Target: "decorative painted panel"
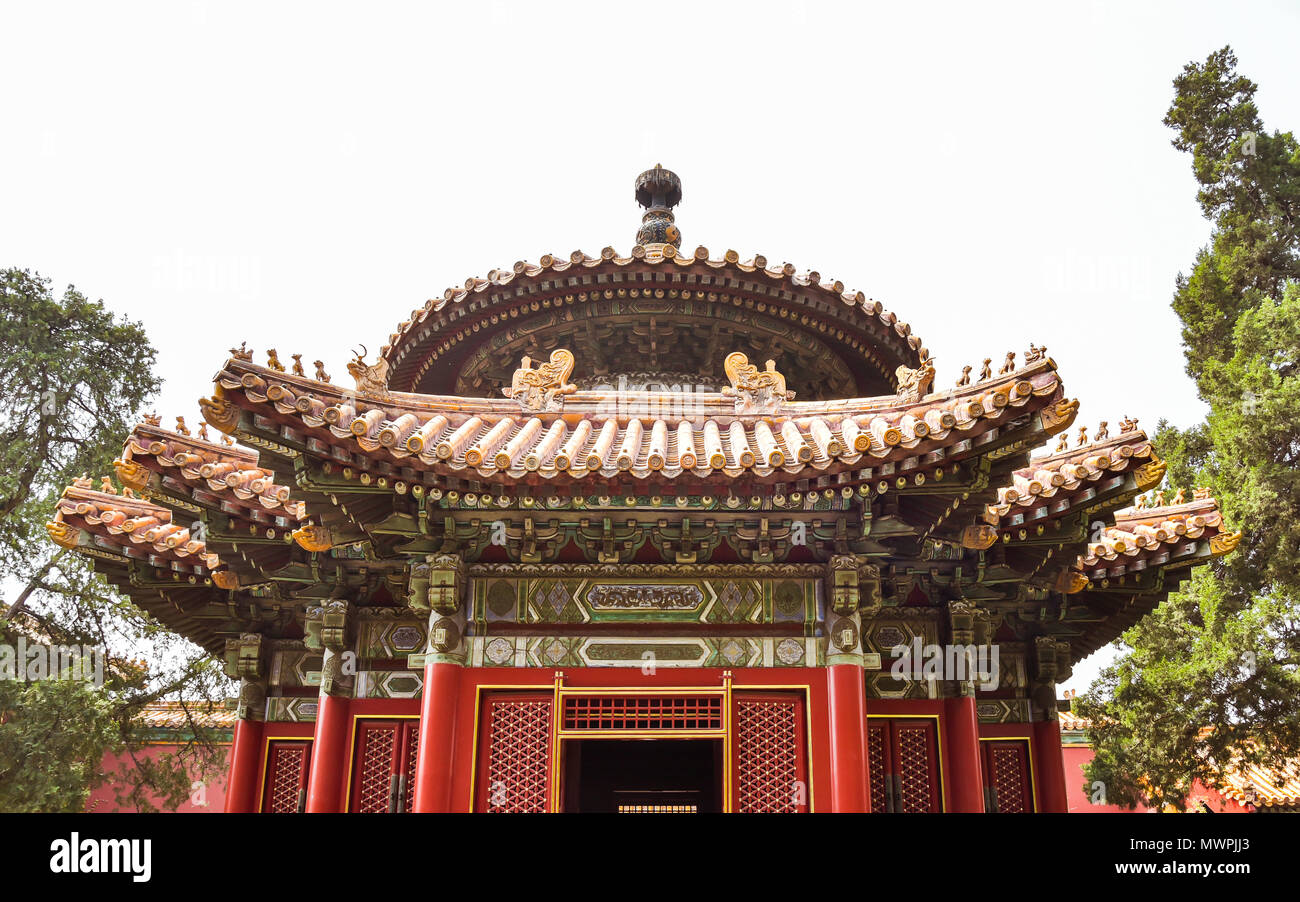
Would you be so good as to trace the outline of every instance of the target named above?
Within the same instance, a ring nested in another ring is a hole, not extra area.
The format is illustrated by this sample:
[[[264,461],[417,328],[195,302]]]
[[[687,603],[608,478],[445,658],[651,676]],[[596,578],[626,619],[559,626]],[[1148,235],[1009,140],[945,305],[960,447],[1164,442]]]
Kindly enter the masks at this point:
[[[938,643],[938,615],[927,611],[903,612],[895,607],[884,610],[878,618],[864,622],[862,632],[862,648],[868,661],[879,660],[879,670],[867,673],[867,697],[884,699],[931,698],[937,697],[937,687],[935,679],[916,678],[911,668],[902,668],[904,672],[897,675],[893,672],[894,666],[901,658],[893,653],[899,646],[914,650],[919,646],[932,646]]]
[[[468,662],[473,666],[523,667],[644,667],[652,664],[655,668],[706,667],[784,667],[823,666],[825,648],[815,637],[707,637],[691,638],[671,637],[657,638],[566,636],[523,637],[513,636],[471,636]]]
[[[366,670],[358,673],[354,690],[354,698],[418,698],[422,695],[423,674],[416,670]]]
[[[361,659],[398,659],[424,652],[427,640],[427,623],[416,618],[371,617],[359,619],[357,630],[358,635],[356,650]]]
[[[977,698],[976,705],[977,716],[980,723],[1027,723],[1030,719],[1029,699],[995,699]]]
[[[320,674],[323,658],[322,652],[299,648],[275,651],[271,657],[271,665],[269,673],[269,684],[274,687],[287,688],[318,687],[320,683]]]
[[[823,594],[822,565],[702,565],[698,566],[630,564],[612,568],[600,565],[481,565],[472,568],[473,620],[478,634],[489,634],[493,624],[591,623],[602,622],[680,622],[716,624],[767,623],[804,624],[808,635],[818,620]]]
[[[305,697],[274,697],[266,699],[266,722],[315,722],[319,708],[319,701],[318,696],[307,696]]]

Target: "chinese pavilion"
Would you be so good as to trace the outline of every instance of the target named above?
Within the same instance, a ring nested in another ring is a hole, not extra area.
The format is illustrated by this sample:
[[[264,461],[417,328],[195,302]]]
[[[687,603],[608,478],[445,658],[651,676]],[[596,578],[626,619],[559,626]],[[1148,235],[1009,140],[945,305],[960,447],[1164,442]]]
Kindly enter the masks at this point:
[[[1134,421],[1067,440],[1077,412],[1052,359],[1038,346],[937,389],[931,355],[906,322],[842,283],[757,256],[684,249],[673,210],[683,196],[678,176],[658,166],[636,179],[636,199],[646,210],[631,253],[549,255],[470,279],[412,313],[368,364],[362,347],[346,387],[269,352],[264,366],[242,344],[220,368],[197,435],[151,415],[128,436],[113,479],[80,479],[65,491],[48,529],[53,541],[91,556],[103,575],[161,621],[223,658],[240,687],[227,810],[275,812],[818,811],[1066,811],[1056,689],[1075,661],[1115,639],[1203,562],[1236,546],[1211,498],[1134,498],[1161,485],[1166,467]],[[1055,435],[1054,453],[1030,457]]]

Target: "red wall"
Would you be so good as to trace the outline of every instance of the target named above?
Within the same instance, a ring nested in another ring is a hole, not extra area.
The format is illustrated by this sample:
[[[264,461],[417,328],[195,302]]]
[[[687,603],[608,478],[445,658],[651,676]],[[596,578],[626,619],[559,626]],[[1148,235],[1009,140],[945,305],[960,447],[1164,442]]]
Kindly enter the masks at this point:
[[[1150,808],[1125,809],[1112,805],[1096,805],[1091,802],[1090,795],[1086,790],[1082,767],[1093,758],[1094,752],[1090,746],[1077,745],[1063,748],[1063,761],[1066,773],[1066,788],[1070,813],[1149,813],[1155,810]],[[1216,791],[1196,781],[1190,794],[1190,800],[1195,806],[1204,801],[1215,813],[1250,813],[1236,802],[1223,797]]]
[[[109,780],[91,792],[85,809],[89,812],[133,812],[137,810],[134,806],[119,806],[116,799],[121,774],[133,768],[131,756],[105,755],[101,766],[102,772],[109,775]],[[223,765],[220,776],[208,782],[200,800],[192,797],[181,804],[176,811],[193,813],[225,812],[226,773]],[[169,744],[149,745],[135,754],[137,758],[155,759],[162,753],[176,751],[180,746]],[[206,805],[197,805],[195,801],[206,801]]]

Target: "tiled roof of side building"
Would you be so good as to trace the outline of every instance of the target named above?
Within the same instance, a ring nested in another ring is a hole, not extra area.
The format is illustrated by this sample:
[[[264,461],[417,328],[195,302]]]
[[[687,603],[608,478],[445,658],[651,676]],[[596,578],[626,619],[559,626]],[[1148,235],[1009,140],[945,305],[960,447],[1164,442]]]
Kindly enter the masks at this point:
[[[149,728],[159,729],[182,730],[191,726],[191,722],[201,727],[220,729],[232,729],[236,722],[236,711],[223,706],[209,706],[203,703],[164,701],[150,703],[142,708],[137,718],[140,723]]]
[[[1216,781],[1213,788],[1224,797],[1239,803],[1251,803],[1259,807],[1300,808],[1300,758],[1291,758],[1278,767],[1267,767],[1236,760],[1230,763],[1221,779]],[[1091,729],[1092,721],[1061,711],[1058,716],[1060,727],[1063,731],[1085,732]]]

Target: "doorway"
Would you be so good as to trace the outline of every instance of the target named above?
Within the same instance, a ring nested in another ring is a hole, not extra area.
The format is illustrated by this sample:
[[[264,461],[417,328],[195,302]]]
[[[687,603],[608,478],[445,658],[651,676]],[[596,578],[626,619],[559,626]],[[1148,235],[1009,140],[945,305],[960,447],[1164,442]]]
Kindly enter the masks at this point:
[[[563,741],[563,810],[569,812],[622,813],[718,813],[722,811],[723,762],[721,741],[706,739],[587,739]]]

